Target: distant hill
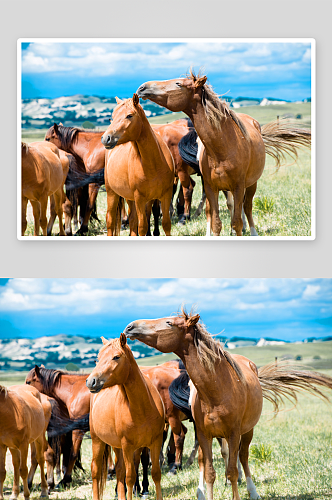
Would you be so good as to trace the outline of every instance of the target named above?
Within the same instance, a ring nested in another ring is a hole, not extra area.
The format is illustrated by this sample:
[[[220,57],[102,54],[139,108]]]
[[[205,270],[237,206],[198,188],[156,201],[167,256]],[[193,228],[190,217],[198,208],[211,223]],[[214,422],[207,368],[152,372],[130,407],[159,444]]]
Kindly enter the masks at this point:
[[[0,339],[0,370],[9,371],[27,371],[36,364],[38,365],[42,364],[47,368],[65,368],[69,362],[81,368],[88,370],[94,368],[97,356],[102,344],[101,339],[93,337],[71,336],[60,334],[53,336],[45,336],[34,339],[18,338]],[[258,339],[241,337],[233,337],[229,339],[223,336],[218,336],[217,339],[223,343],[228,350],[254,347],[263,348],[282,348],[291,345],[323,342],[332,340],[331,336],[322,338],[311,337],[300,342],[293,343],[279,339],[263,338]],[[138,341],[130,342],[130,346],[136,359],[141,360],[148,357],[161,355],[160,352],[143,344]]]
[[[38,99],[22,99],[22,128],[25,129],[34,128],[34,129],[50,127],[54,122],[61,123],[66,126],[80,126],[86,121],[90,122],[93,127],[104,127],[109,124],[109,121],[112,116],[113,110],[116,105],[116,99],[112,97],[90,96],[78,94],[71,96],[65,96],[53,99],[42,98]],[[256,105],[264,106],[276,104],[282,104],[288,102],[283,100],[271,98],[261,98],[240,97],[234,98],[227,96],[223,96],[223,99],[227,101],[229,105],[235,108]],[[171,113],[168,110],[150,101],[140,102],[148,118]],[[308,102],[310,98],[303,101]]]

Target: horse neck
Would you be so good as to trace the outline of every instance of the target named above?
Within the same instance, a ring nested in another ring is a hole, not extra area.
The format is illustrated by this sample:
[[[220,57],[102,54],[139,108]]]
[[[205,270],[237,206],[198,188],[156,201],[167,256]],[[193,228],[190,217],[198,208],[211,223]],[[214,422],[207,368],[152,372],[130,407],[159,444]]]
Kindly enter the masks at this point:
[[[89,133],[78,131],[74,139],[75,140],[72,140],[70,145],[65,149],[68,153],[72,153],[74,156],[78,156],[84,163],[86,155],[89,153],[89,148],[90,140],[88,134]]]
[[[47,395],[55,398],[56,399],[61,401],[67,406],[68,401],[72,398],[73,392],[73,383],[72,381],[73,375],[61,374],[60,377],[59,383],[55,384],[50,391],[48,391]]]
[[[195,347],[192,338],[184,349],[182,345],[180,350],[175,353],[182,359],[190,378],[196,387],[200,400],[204,401],[207,406],[213,406],[219,404],[223,385],[226,387],[231,388],[232,384],[230,372],[231,368],[223,357],[215,363],[215,371],[213,372],[209,371],[201,364],[196,347]]]
[[[138,138],[135,142],[139,151],[141,157],[142,165],[144,170],[151,168],[155,171],[156,161],[160,160],[160,157],[162,153],[157,138],[152,129],[152,128],[145,115],[141,117],[142,123],[142,127],[141,132]]]
[[[217,159],[221,161],[225,160],[229,155],[229,149],[227,135],[234,134],[233,125],[233,120],[225,117],[222,121],[221,128],[217,130],[208,120],[204,109],[202,103],[199,101],[195,103],[193,107],[184,111],[190,118],[198,135],[202,141],[209,156]]]
[[[150,395],[144,376],[138,366],[131,352],[127,356],[130,363],[130,367],[129,374],[126,380],[122,385],[130,406],[131,410],[135,409],[135,416],[147,413],[149,413]]]

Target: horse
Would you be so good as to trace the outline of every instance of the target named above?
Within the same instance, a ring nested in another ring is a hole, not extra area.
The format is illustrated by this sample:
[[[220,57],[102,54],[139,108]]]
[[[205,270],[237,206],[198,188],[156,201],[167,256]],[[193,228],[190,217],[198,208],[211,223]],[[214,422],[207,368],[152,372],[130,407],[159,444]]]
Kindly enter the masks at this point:
[[[122,333],[119,339],[108,341],[102,337],[103,346],[98,355],[98,363],[86,381],[87,386],[93,395],[91,399],[90,430],[92,441],[93,456],[91,466],[93,486],[93,500],[101,499],[106,478],[107,458],[105,452],[107,444],[112,446],[117,459],[116,463],[117,491],[119,500],[125,500],[125,486],[124,482],[126,478],[128,500],[132,500],[132,492],[136,476],[134,460],[134,452],[144,447],[150,448],[152,467],[151,473],[156,489],[156,500],[162,500],[162,495],[160,483],[161,477],[159,462],[159,455],[162,442],[165,417],[164,405],[156,388],[151,382],[140,370],[130,349],[127,344],[126,336]]]
[[[65,235],[62,219],[62,206],[63,188],[65,177],[58,148],[54,145],[43,142],[35,142],[28,144],[21,142],[22,168],[22,236],[24,235],[27,225],[26,212],[29,199],[33,207],[34,223],[34,235],[39,236],[40,225],[42,228],[43,235],[47,236],[47,216],[46,216],[48,200],[49,196],[54,195],[55,211],[59,218],[60,235]]]
[[[28,373],[25,383],[34,387],[42,393],[54,398],[59,404],[65,415],[79,424],[78,419],[86,417],[89,413],[90,409],[90,393],[85,384],[87,374],[80,374],[45,368],[36,366]],[[72,471],[79,454],[80,449],[84,434],[90,428],[83,425],[82,428],[72,428],[72,445],[70,458],[63,478],[59,484],[66,486],[72,481]],[[63,428],[61,434],[70,430],[66,428]]]
[[[5,463],[7,447],[9,448],[12,455],[14,470],[14,478],[11,499],[17,499],[19,492],[19,477],[21,476],[23,483],[24,496],[26,500],[30,498],[30,491],[28,487],[28,473],[27,460],[29,445],[35,442],[37,461],[40,467],[41,481],[41,498],[48,498],[48,492],[44,469],[45,432],[46,428],[44,411],[39,392],[34,388],[24,385],[7,388],[0,385],[0,495],[0,499],[3,500],[3,485],[6,475]]]
[[[74,127],[65,127],[55,123],[47,132],[45,136],[45,140],[54,144],[60,149],[72,154],[81,162],[83,162],[84,168],[86,173],[91,174],[96,172],[103,171],[105,164],[105,150],[100,142],[102,133],[98,131],[92,131]],[[103,174],[95,183],[89,183],[87,204],[85,208],[83,220],[80,228],[77,234],[86,234],[88,231],[88,223],[94,207],[100,186],[104,183],[103,178]],[[78,172],[77,181],[81,177]]]
[[[255,499],[259,497],[251,477],[248,461],[249,446],[253,436],[253,430],[261,415],[263,401],[263,397],[272,402],[277,413],[284,398],[297,402],[297,391],[303,390],[328,400],[327,396],[322,393],[319,387],[332,389],[332,378],[316,372],[304,371],[281,364],[274,363],[264,366],[258,370],[255,364],[243,356],[228,353],[219,342],[212,337],[201,322],[199,314],[187,314],[184,309],[178,315],[158,319],[133,321],[125,328],[124,333],[128,338],[138,340],[162,352],[174,352],[183,362],[196,389],[191,407],[197,430],[197,435],[200,446],[199,460],[200,472],[200,484],[197,492],[199,499],[205,499],[204,493],[203,478],[206,482],[208,500],[213,500],[213,486],[215,479],[215,472],[212,462],[212,441],[214,437],[224,437],[227,441],[229,452],[227,471],[227,478],[232,484],[233,500],[240,500],[237,483],[238,476],[237,461],[238,452],[245,475],[250,498]]]
[[[154,133],[142,108],[139,104],[139,99],[135,93],[132,98],[122,101],[117,99],[118,104],[113,113],[112,122],[102,137],[102,142],[107,150],[111,150],[106,156],[105,181],[107,196],[107,229],[109,237],[115,235],[115,218],[119,197],[134,201],[138,220],[138,232],[140,236],[146,236],[148,225],[145,210],[147,202],[157,199],[161,201],[162,217],[162,226],[167,237],[171,235],[171,222],[169,214],[169,209],[172,197],[174,177],[174,164],[172,156],[168,148],[160,136]],[[130,232],[134,231],[133,224]]]
[[[207,76],[196,75],[191,71],[187,77],[162,81],[150,81],[143,84],[137,89],[137,95],[144,100],[148,99],[172,111],[182,111],[187,114],[193,123],[198,135],[204,144],[204,148],[200,163],[207,198],[206,209],[209,236],[211,227],[214,235],[220,236],[222,224],[219,216],[218,197],[220,190],[230,191],[234,199],[234,208],[231,227],[237,236],[241,236],[243,224],[241,215],[242,205],[248,220],[252,237],[257,235],[252,215],[252,202],[257,186],[257,182],[263,173],[266,153],[275,159],[278,167],[287,152],[297,159],[297,146],[310,146],[311,134],[309,130],[294,128],[290,124],[277,120],[261,127],[255,119],[245,114],[236,114],[225,102],[220,100],[218,96],[206,82]]]

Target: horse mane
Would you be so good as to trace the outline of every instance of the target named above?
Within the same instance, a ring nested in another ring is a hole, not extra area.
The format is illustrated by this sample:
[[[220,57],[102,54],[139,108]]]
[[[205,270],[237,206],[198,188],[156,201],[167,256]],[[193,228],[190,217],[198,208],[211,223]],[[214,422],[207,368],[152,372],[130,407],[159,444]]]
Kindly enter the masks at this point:
[[[8,393],[7,387],[0,385],[0,393],[4,393],[5,398],[7,395],[7,391]]]
[[[21,154],[27,154],[29,150],[28,144],[24,142],[21,142]]]
[[[56,387],[60,384],[61,376],[64,375],[76,375],[87,376],[87,374],[79,374],[75,372],[68,371],[56,369],[49,369],[41,367],[40,366],[39,370],[41,377],[41,382],[45,391],[50,391]]]
[[[222,343],[218,341],[216,341],[206,329],[205,325],[199,321],[192,327],[194,332],[193,338],[195,347],[196,347],[199,360],[205,369],[211,372],[215,372],[215,368],[216,362],[224,358],[227,362],[234,370],[239,379],[244,383],[244,377],[240,367],[229,352],[224,349]],[[188,315],[183,307],[179,316],[183,316],[186,321],[195,315],[192,310]]]
[[[219,95],[214,92],[210,84],[205,83],[202,87],[202,103],[205,114],[207,119],[214,129],[221,130],[221,125],[224,120],[230,117],[239,128],[246,139],[249,140],[249,135],[243,123],[234,111],[230,109],[225,101],[221,100]],[[195,82],[200,77],[200,73],[196,76],[191,68],[188,77]]]
[[[95,133],[96,134],[100,133],[100,131],[84,129],[85,128],[73,127],[66,127],[62,125],[57,125],[58,129],[58,135],[62,145],[65,149],[71,146],[77,138],[78,133],[81,132]]]

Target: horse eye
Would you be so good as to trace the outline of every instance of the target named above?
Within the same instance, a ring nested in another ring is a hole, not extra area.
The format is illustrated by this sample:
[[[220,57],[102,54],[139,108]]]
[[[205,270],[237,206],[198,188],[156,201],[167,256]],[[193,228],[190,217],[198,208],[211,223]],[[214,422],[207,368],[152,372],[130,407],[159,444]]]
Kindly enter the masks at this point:
[[[182,84],[178,82],[176,82],[176,85],[181,88],[182,86]]]
[[[29,385],[31,384],[31,381],[26,381],[26,384]]]
[[[166,323],[168,326],[172,326],[172,322],[170,321],[166,321]]]
[[[117,360],[120,359],[120,356],[115,356],[114,355],[113,360]]]
[[[133,117],[133,116],[134,115],[130,114],[125,117],[128,119],[129,119]]]

